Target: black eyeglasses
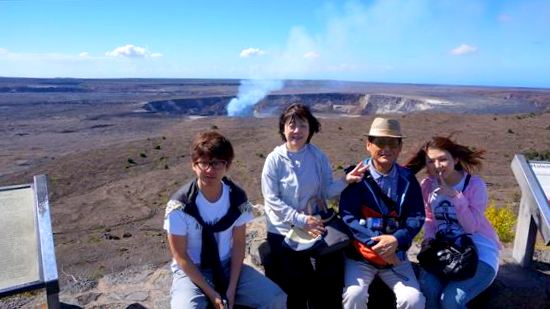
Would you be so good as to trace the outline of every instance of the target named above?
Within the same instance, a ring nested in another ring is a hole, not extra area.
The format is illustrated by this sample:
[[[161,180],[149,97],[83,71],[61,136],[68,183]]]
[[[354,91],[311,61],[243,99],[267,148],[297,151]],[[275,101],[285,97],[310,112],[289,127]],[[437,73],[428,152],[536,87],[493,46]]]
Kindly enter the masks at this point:
[[[227,161],[223,160],[213,160],[209,161],[200,161],[193,163],[196,165],[202,170],[206,170],[210,167],[211,167],[216,170],[222,169],[223,168],[227,166]]]
[[[399,138],[385,137],[371,137],[370,142],[381,148],[383,148],[387,146],[390,148],[397,148],[401,143],[401,139]]]

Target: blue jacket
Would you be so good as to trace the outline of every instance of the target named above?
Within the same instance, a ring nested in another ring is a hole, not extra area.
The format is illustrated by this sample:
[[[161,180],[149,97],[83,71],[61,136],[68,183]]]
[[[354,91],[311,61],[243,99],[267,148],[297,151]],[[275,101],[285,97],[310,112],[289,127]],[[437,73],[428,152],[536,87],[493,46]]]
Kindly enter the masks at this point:
[[[400,227],[391,234],[396,237],[398,244],[397,254],[403,261],[406,256],[406,251],[410,248],[413,239],[422,227],[425,218],[425,214],[421,189],[419,184],[413,173],[408,169],[395,164],[393,168],[397,168],[397,193],[398,199],[396,212],[390,216],[396,217]],[[375,241],[371,240],[371,237],[382,235],[381,231],[372,229],[367,225],[360,223],[372,214],[378,214],[373,217],[380,217],[391,214],[386,213],[388,208],[380,205],[385,205],[381,198],[377,196],[376,192],[364,178],[361,182],[348,185],[341,195],[339,209],[341,217],[345,223],[349,226],[356,240],[369,247],[375,245]]]

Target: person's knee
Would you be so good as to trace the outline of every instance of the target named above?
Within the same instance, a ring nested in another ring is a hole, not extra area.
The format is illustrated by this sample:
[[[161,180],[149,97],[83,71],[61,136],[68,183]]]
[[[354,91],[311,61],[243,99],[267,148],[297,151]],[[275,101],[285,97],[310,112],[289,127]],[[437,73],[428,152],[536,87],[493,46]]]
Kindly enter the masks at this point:
[[[287,300],[287,295],[281,290],[278,292],[272,297],[269,300],[264,306],[258,308],[264,309],[262,308],[269,309],[281,309],[286,308]]]
[[[186,308],[195,309],[206,309],[209,303],[206,297],[201,296],[189,297],[185,295],[176,293],[172,293],[171,301],[170,303],[172,309]]]
[[[208,299],[200,289],[185,275],[183,271],[179,270],[174,274],[174,277],[171,288],[170,293],[170,300],[171,308],[177,308],[206,309],[209,303]]]
[[[353,307],[352,305],[360,303],[365,304],[368,300],[369,296],[368,291],[368,287],[357,285],[352,285],[344,288],[343,299],[344,308]]]
[[[421,309],[425,308],[426,299],[425,298],[421,291],[412,287],[408,287],[404,290],[400,290],[396,295],[397,308],[408,309]]]

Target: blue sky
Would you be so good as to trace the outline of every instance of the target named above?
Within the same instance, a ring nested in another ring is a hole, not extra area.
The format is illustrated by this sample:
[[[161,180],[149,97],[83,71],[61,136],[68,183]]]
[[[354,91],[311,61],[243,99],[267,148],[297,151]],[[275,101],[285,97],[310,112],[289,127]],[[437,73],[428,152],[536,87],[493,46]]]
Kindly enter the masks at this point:
[[[384,82],[541,87],[550,88],[550,1],[542,0],[485,0],[405,0],[353,1],[291,0],[238,0],[234,1],[192,0],[166,1],[114,0],[0,0],[0,76],[113,78],[122,77],[276,79],[321,79]]]

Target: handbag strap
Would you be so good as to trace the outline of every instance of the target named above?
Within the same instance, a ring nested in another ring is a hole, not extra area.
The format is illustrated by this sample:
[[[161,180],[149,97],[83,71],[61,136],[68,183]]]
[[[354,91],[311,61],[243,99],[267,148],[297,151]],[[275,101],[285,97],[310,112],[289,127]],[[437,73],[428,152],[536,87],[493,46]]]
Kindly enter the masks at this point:
[[[462,192],[464,192],[469,183],[471,178],[471,174],[467,173],[466,176],[462,190]]]
[[[369,185],[374,191],[374,192],[384,203],[388,208],[388,213],[383,215],[387,216],[393,211],[397,212],[398,207],[397,203],[390,198],[384,193],[376,182],[371,174],[368,170],[366,170],[364,176],[365,179]]]

